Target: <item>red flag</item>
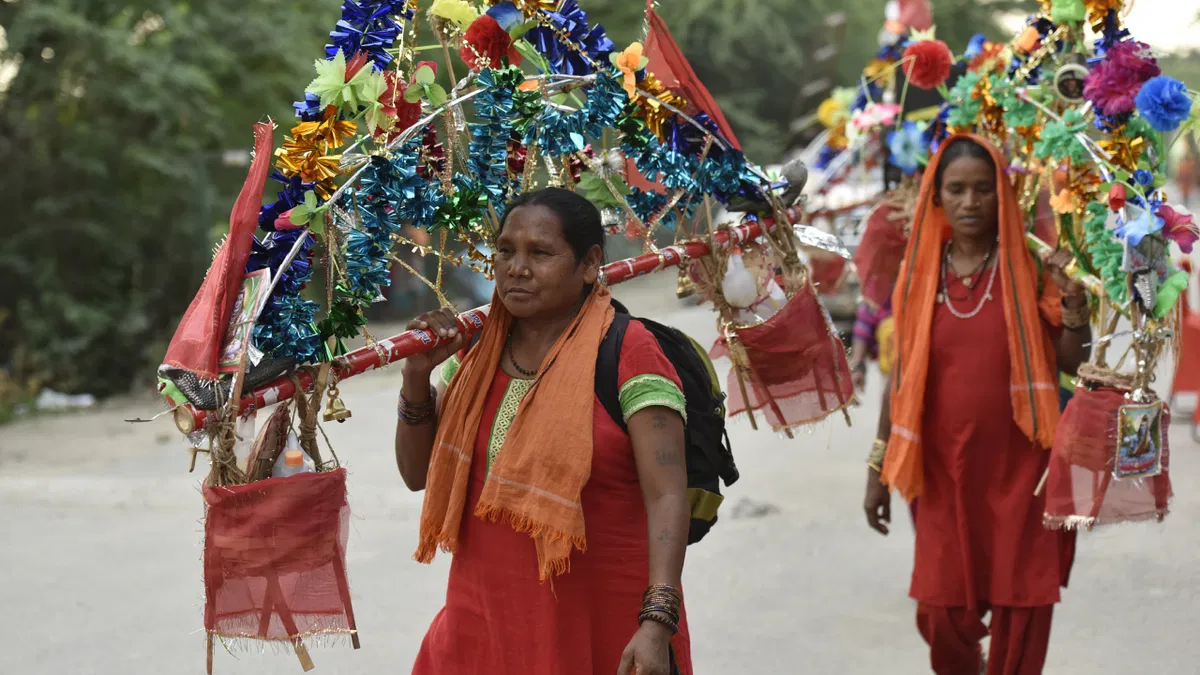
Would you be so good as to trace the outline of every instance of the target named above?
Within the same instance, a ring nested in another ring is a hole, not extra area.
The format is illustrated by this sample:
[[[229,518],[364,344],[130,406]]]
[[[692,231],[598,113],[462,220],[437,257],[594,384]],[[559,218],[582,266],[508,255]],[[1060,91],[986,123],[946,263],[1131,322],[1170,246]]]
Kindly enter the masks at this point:
[[[708,115],[717,126],[723,139],[737,150],[742,149],[730,126],[712,96],[693,70],[690,64],[673,38],[664,20],[648,5],[647,11],[648,29],[643,54],[648,60],[647,70],[655,75],[663,86],[682,95],[689,103]]]
[[[231,213],[229,233],[215,257],[198,292],[180,322],[164,358],[164,365],[189,371],[204,380],[215,380],[218,375],[218,362],[228,323],[242,283],[262,202],[262,197],[272,154],[273,130],[271,123],[255,124],[255,155],[246,180]]]
[[[931,8],[928,0],[900,0],[900,22],[914,30],[928,30],[933,24],[933,17]]]
[[[671,34],[664,20],[653,9],[652,2],[648,2],[646,12],[648,27],[643,53],[648,60],[647,71],[653,74],[665,88],[676,92],[688,101],[691,106],[707,114],[716,125],[724,141],[737,150],[741,147],[729,124],[712,96],[696,74]],[[630,185],[645,190],[662,188],[641,175],[634,166],[632,161],[627,161],[627,179]]]

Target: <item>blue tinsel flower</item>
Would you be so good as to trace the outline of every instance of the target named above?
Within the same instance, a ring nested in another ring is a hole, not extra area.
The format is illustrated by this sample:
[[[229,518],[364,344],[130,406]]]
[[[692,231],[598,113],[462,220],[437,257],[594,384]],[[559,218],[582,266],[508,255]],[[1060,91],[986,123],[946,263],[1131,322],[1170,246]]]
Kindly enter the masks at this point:
[[[834,149],[825,144],[821,149],[814,165],[815,170],[824,170],[840,155],[842,151]]]
[[[1160,75],[1149,80],[1143,85],[1136,98],[1137,107],[1141,115],[1153,128],[1162,133],[1176,131],[1190,116],[1193,104],[1185,84],[1173,78]]]

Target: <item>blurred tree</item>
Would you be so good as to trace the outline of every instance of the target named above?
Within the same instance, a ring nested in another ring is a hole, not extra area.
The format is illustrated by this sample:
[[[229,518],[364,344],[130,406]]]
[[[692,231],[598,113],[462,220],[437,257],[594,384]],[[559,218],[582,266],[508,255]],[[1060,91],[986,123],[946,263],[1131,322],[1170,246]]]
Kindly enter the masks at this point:
[[[208,266],[215,230],[222,231],[246,170],[226,154],[245,155],[252,144],[251,125],[271,112],[290,128],[290,105],[311,78],[311,65],[339,13],[338,2],[326,0],[89,0],[6,0],[0,4],[0,21],[6,44],[0,44],[0,144],[7,179],[0,183],[4,237],[0,241],[0,352],[0,366],[21,382],[101,395],[126,390],[135,376],[149,376]]]
[[[1182,52],[1164,55],[1159,57],[1159,64],[1165,74],[1181,80],[1193,90],[1200,90],[1200,50],[1195,50],[1188,52]]]

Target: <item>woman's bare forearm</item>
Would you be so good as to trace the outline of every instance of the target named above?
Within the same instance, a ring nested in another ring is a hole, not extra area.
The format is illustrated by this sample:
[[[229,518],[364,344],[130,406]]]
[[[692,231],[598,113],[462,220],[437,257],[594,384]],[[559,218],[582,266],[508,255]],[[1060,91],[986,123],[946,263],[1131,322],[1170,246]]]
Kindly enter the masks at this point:
[[[1057,365],[1059,370],[1073,376],[1077,375],[1079,367],[1090,359],[1091,355],[1092,332],[1089,324],[1077,330],[1064,329],[1056,343],[1056,349]]]
[[[647,513],[649,568],[650,584],[666,584],[679,588],[681,581],[690,523],[690,505],[688,501],[683,422],[678,414],[665,408],[653,407],[639,412],[630,418],[628,425]]]
[[[890,411],[890,406],[892,387],[892,379],[890,375],[886,382],[883,397],[882,395],[880,415],[877,431],[876,439],[886,443],[889,439],[891,430]]]
[[[430,460],[437,429],[437,416],[425,423],[416,425],[407,424],[403,419],[397,419],[395,438],[395,456],[398,469],[406,486],[413,491],[424,490]],[[411,405],[420,405],[429,402],[431,397],[438,397],[438,392],[429,385],[430,373],[409,372],[405,371],[400,395]]]

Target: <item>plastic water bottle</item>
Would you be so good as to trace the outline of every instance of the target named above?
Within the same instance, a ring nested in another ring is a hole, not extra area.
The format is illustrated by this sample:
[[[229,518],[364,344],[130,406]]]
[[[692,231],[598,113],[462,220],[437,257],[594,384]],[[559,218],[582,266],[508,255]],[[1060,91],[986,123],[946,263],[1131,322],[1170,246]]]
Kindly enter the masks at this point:
[[[289,435],[285,451],[278,457],[272,471],[271,477],[286,477],[315,471],[315,464],[309,455],[299,448],[298,440],[294,433]]]

